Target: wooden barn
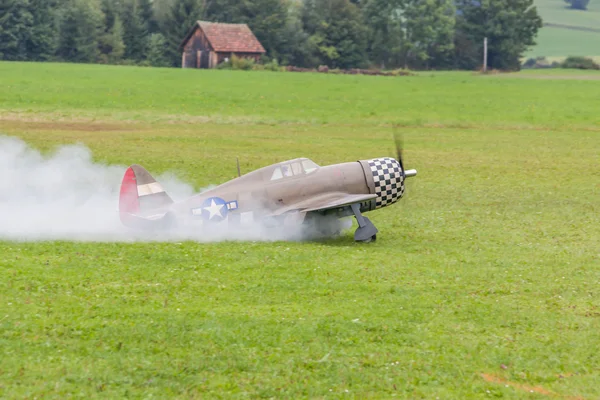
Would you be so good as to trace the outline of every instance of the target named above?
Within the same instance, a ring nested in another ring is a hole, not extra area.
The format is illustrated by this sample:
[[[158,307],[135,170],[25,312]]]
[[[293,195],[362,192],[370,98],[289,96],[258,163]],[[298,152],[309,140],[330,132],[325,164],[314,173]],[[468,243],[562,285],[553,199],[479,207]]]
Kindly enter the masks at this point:
[[[216,23],[201,21],[197,21],[187,34],[180,46],[182,53],[182,68],[212,68],[229,58],[234,54],[238,57],[243,58],[252,58],[258,61],[261,55],[265,53],[266,51],[246,24],[236,24]]]

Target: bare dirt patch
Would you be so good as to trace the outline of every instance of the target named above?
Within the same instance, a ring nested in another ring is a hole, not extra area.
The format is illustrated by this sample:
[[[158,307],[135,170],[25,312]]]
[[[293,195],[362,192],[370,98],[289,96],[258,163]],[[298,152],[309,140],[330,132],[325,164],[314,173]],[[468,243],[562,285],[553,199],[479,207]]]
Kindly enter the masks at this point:
[[[583,400],[583,398],[576,396],[567,396],[555,393],[540,386],[532,386],[515,382],[509,381],[503,378],[491,374],[481,373],[482,378],[488,382],[506,385],[524,391],[531,393],[535,393],[543,395],[569,399],[572,400]]]
[[[66,131],[89,132],[113,132],[134,131],[140,129],[131,123],[110,123],[102,121],[59,121],[35,117],[29,118],[25,116],[14,117],[2,115],[0,118],[0,126],[5,125],[39,131]]]

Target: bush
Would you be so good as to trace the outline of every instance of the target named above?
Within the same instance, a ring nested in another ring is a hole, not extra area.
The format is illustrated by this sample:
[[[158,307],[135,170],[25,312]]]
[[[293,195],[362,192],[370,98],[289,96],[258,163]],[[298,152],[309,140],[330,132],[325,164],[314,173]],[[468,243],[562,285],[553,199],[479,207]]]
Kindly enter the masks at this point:
[[[568,57],[560,64],[561,68],[580,69],[593,70],[600,70],[600,66],[591,59],[590,58],[574,56]]]
[[[270,62],[268,62],[263,65],[264,68],[262,69],[266,70],[278,72],[282,71],[282,67],[280,67],[278,62],[277,59],[274,59]]]
[[[566,3],[570,4],[572,9],[582,10],[586,10],[590,0],[565,0]]]
[[[530,58],[523,64],[523,68],[539,69],[548,68],[557,68],[559,64],[559,63],[555,62],[551,62],[544,57],[538,57],[534,58]]]
[[[226,70],[230,70],[232,69],[231,62],[229,59],[228,61],[224,61],[216,65],[216,69]]]
[[[231,65],[231,69],[236,70],[252,70],[255,64],[255,63],[254,59],[248,58],[242,58],[238,57],[234,54],[233,54],[230,61]]]

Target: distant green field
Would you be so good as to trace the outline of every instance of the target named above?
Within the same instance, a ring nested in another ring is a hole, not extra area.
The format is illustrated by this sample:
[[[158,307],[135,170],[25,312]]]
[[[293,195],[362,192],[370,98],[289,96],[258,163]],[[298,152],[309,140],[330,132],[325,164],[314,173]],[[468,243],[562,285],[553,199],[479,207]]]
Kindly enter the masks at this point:
[[[554,27],[545,27],[539,31],[537,41],[538,45],[530,51],[527,57],[543,56],[549,58],[555,57],[559,58],[563,58],[567,55],[600,57],[600,33],[571,30]]]
[[[535,4],[544,23],[556,24],[575,27],[596,29],[598,32],[575,30],[564,27],[545,26],[540,30],[536,41],[537,45],[528,52],[526,56],[531,57],[541,56],[550,57],[583,56],[600,57],[600,2],[591,0],[587,11],[574,10],[567,8],[567,4],[562,0],[536,0]]]
[[[397,78],[261,72],[215,71],[0,62],[0,133],[21,138],[47,153],[59,145],[80,142],[89,147],[96,161],[114,165],[141,163],[155,174],[169,171],[198,188],[235,177],[235,156],[240,156],[243,172],[285,159],[308,156],[321,165],[393,154],[391,122],[401,122],[407,166],[420,173],[408,183],[406,196],[399,204],[368,214],[380,230],[376,243],[354,244],[351,231],[331,240],[308,242],[137,243],[35,242],[0,240],[0,398],[248,398],[433,399],[546,398],[596,399],[600,397],[600,132],[600,72],[547,71],[485,76],[468,73],[429,73]]]

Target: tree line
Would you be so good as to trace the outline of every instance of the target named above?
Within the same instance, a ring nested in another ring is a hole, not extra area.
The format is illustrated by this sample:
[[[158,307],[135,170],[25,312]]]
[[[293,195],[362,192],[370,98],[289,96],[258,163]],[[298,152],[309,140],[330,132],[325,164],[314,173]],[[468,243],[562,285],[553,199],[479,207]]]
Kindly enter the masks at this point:
[[[0,59],[18,61],[57,61],[89,63],[132,64],[181,67],[180,43],[196,20],[235,23],[247,23],[267,51],[266,59],[277,60],[280,64],[302,67],[325,65],[334,68],[474,69],[482,64],[483,37],[488,37],[488,65],[492,68],[511,70],[520,68],[520,57],[533,44],[542,21],[531,0],[0,0]]]

